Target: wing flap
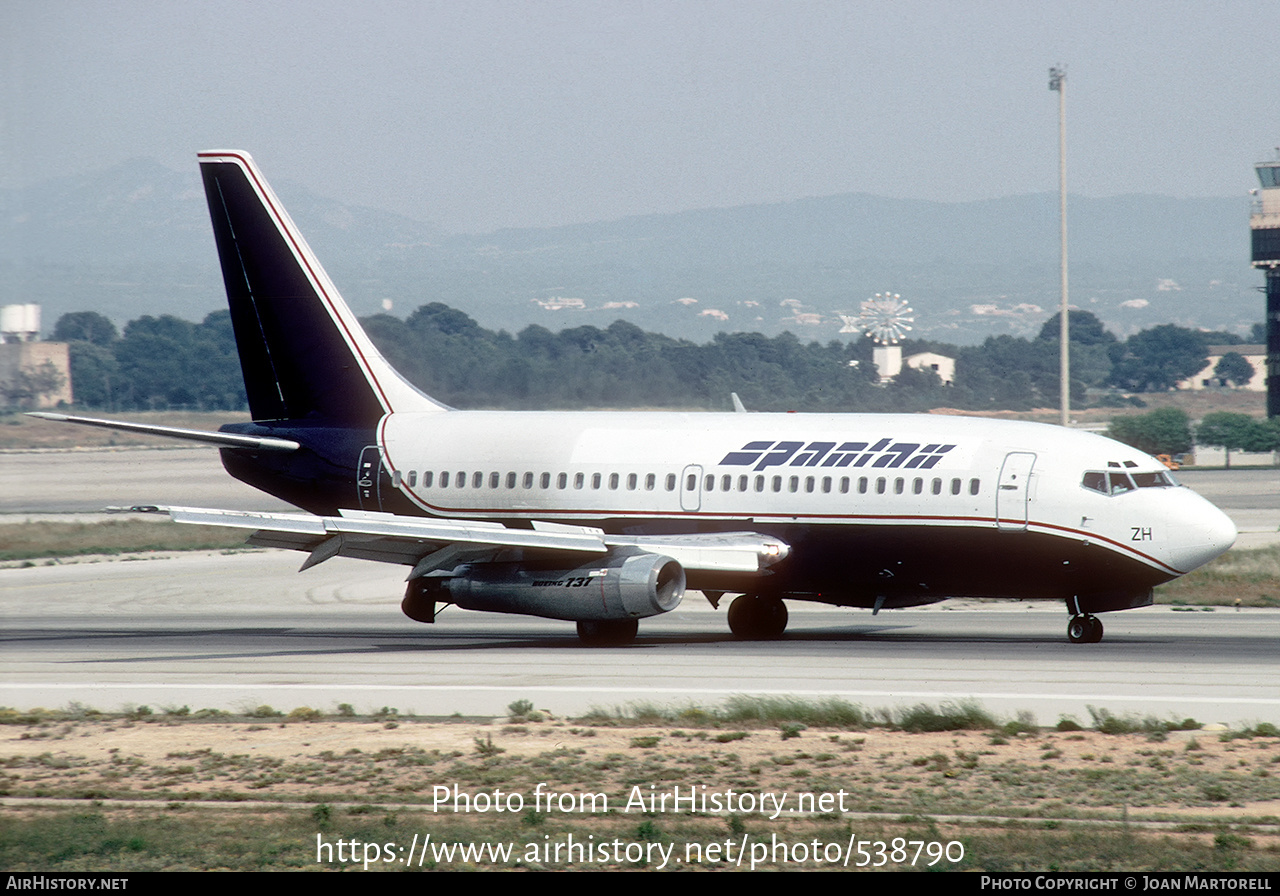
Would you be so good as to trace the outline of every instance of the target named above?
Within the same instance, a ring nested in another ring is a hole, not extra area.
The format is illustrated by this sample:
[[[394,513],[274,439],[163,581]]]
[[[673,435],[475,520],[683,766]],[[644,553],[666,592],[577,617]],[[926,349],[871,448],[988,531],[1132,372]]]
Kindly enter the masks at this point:
[[[295,533],[274,532],[267,530],[260,530],[253,533],[246,539],[246,543],[259,547],[306,551],[313,551],[324,539]]]
[[[133,508],[141,511],[166,512],[175,522],[252,529],[249,544],[311,552],[304,569],[337,555],[413,566],[445,547],[458,547],[470,556],[506,549],[519,549],[547,554],[568,553],[602,554],[621,548],[669,556],[688,570],[710,574],[729,573],[751,576],[768,575],[768,568],[788,556],[790,547],[777,538],[754,532],[715,533],[656,536],[609,535],[597,528],[536,521],[532,529],[512,529],[495,522],[410,517],[378,512],[344,510],[339,517],[323,517],[302,513],[255,512],[170,506]]]
[[[600,536],[591,530],[553,531],[514,529],[483,521],[455,521],[409,517],[383,513],[356,512],[337,517],[323,517],[306,514],[255,512],[171,506],[155,507],[155,511],[166,512],[175,522],[254,529],[256,542],[266,544],[274,540],[294,549],[312,550],[324,539],[340,533],[343,537],[342,556],[352,556],[350,550],[359,544],[370,551],[377,541],[395,542],[407,546],[388,553],[415,554],[414,562],[444,544],[455,544],[568,552],[605,553],[608,547]]]
[[[779,539],[753,532],[736,532],[659,536],[606,536],[605,541],[611,547],[633,547],[652,553],[669,556],[687,570],[711,573],[765,574],[767,568],[779,562],[789,554],[789,546]]]

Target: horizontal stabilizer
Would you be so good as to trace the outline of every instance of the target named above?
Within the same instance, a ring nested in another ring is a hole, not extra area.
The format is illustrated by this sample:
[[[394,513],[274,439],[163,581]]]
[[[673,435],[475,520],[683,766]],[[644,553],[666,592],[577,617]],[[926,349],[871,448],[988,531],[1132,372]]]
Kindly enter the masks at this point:
[[[162,426],[150,424],[65,415],[49,412],[28,412],[28,416],[59,422],[65,422],[136,433],[155,435],[210,444],[225,448],[233,448],[272,451],[296,451],[302,446],[296,441],[272,437],[262,437]]]

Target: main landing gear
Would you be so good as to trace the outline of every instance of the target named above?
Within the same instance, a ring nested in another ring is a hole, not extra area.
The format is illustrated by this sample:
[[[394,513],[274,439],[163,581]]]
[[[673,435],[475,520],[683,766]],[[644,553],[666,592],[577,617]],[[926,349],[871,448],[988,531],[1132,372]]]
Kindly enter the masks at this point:
[[[728,611],[728,623],[733,634],[740,638],[748,640],[771,640],[780,637],[785,630],[788,620],[788,612],[782,600],[776,597],[750,594],[744,594],[735,598]]]
[[[585,620],[577,622],[577,634],[583,644],[589,646],[619,646],[631,643],[636,638],[638,631],[638,620],[633,618],[617,620]]]
[[[1073,643],[1096,643],[1102,640],[1104,630],[1102,622],[1092,615],[1073,615],[1069,623],[1067,632],[1069,640]]]

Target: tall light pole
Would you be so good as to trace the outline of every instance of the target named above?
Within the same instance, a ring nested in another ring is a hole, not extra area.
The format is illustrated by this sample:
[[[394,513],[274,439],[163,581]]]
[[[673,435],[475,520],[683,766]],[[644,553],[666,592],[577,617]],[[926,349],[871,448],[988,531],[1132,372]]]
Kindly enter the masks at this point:
[[[1059,94],[1059,136],[1060,224],[1061,276],[1060,339],[1060,387],[1061,399],[1060,424],[1065,427],[1069,424],[1070,389],[1069,368],[1068,259],[1067,246],[1065,131],[1065,67],[1055,66],[1049,69],[1049,89]]]

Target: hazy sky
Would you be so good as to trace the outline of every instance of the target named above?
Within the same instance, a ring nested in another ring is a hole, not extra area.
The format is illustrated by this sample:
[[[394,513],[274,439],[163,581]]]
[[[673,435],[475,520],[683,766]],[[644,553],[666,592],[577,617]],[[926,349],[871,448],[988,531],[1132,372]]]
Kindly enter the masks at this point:
[[[344,202],[385,208],[456,231],[547,225],[857,191],[891,196],[963,200],[1057,190],[1057,103],[1046,82],[1050,64],[1067,65],[1069,189],[1090,196],[1155,191],[1179,196],[1242,195],[1256,184],[1251,167],[1280,145],[1280,55],[1274,48],[1276,7],[1268,2],[737,2],[493,2],[335,2],[1,0],[0,186],[11,187],[100,169],[135,156],[194,171],[196,150],[237,147],[251,151],[269,178],[294,180]]]

